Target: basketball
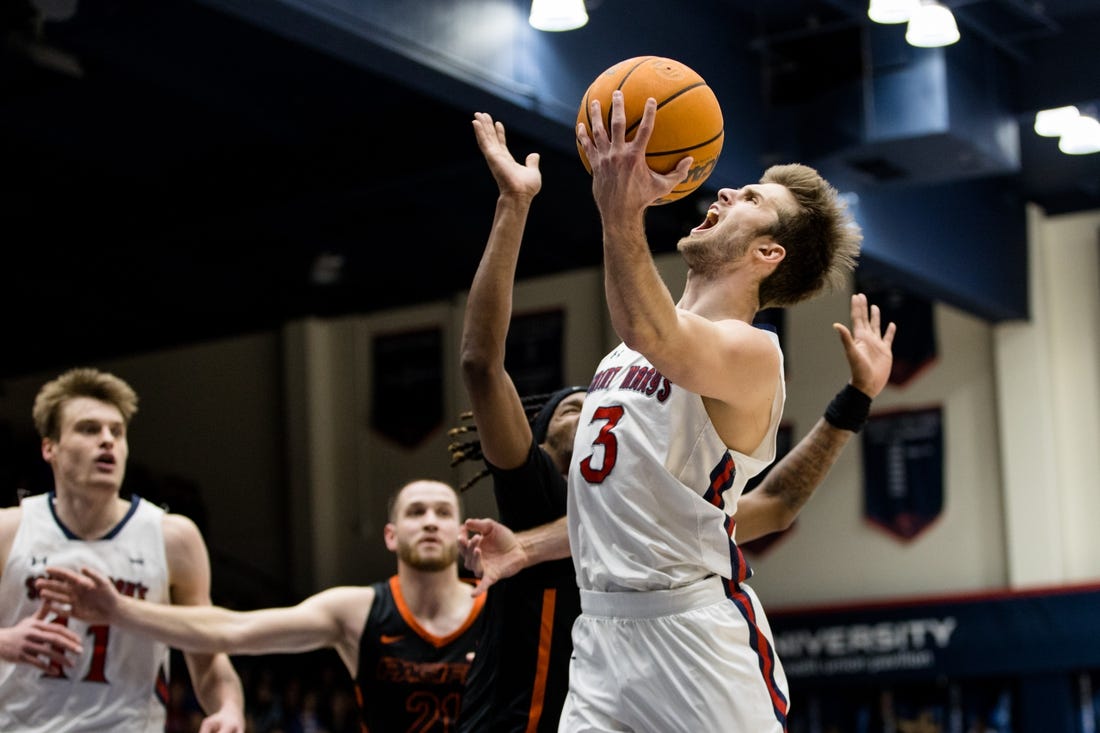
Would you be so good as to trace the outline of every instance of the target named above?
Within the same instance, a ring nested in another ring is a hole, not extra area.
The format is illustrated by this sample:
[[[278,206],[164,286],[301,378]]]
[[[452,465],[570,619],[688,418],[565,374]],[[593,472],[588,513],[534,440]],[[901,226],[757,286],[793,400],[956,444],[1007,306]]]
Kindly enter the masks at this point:
[[[619,62],[600,74],[587,89],[578,111],[577,124],[583,123],[591,133],[590,105],[593,100],[599,100],[605,128],[610,130],[611,95],[617,89],[623,92],[626,121],[626,140],[633,140],[648,97],[656,99],[657,107],[653,133],[646,149],[646,159],[651,168],[660,173],[668,173],[687,155],[694,159],[687,178],[655,203],[660,204],[677,200],[696,190],[711,174],[721,151],[724,138],[723,116],[716,96],[702,77],[688,66],[676,60],[657,56],[639,56]],[[591,166],[578,143],[578,152],[587,171],[591,174]]]

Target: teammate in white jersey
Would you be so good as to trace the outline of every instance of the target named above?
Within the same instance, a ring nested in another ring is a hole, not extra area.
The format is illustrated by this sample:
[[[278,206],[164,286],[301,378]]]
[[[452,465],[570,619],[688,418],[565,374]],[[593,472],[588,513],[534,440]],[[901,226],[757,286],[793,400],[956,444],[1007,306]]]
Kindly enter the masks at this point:
[[[41,387],[32,412],[42,443],[42,454],[53,470],[55,490],[25,499],[17,507],[0,510],[0,730],[10,733],[63,733],[92,732],[161,733],[165,728],[169,656],[167,646],[112,626],[44,616],[35,583],[48,565],[91,567],[110,578],[120,593],[151,603],[209,605],[210,572],[207,551],[199,530],[189,518],[165,512],[136,496],[127,500],[119,497],[128,454],[127,427],[137,408],[137,395],[122,379],[93,369],[74,369]],[[243,695],[240,681],[226,654],[189,654],[185,656],[197,697],[210,716],[203,720],[201,733],[244,733]],[[52,654],[43,650],[42,642],[56,647]]]
[[[655,268],[645,232],[645,210],[686,177],[692,161],[686,158],[667,176],[650,170],[644,152],[653,130],[656,102],[650,98],[633,140],[627,141],[622,92],[614,92],[607,130],[598,101],[591,110],[592,130],[578,125],[577,138],[592,167],[594,196],[603,226],[605,289],[613,326],[623,341],[598,366],[582,411],[571,465],[568,514],[569,536],[584,611],[574,628],[570,691],[561,720],[560,731],[687,731],[716,729],[762,733],[785,730],[788,704],[785,676],[772,647],[767,619],[746,581],[749,571],[734,540],[736,503],[746,482],[774,459],[776,434],[784,404],[783,358],[775,335],[751,325],[759,309],[801,302],[849,278],[862,236],[833,188],[812,169],[799,165],[771,167],[756,185],[720,190],[704,221],[678,244],[689,270],[682,297],[675,302]]]

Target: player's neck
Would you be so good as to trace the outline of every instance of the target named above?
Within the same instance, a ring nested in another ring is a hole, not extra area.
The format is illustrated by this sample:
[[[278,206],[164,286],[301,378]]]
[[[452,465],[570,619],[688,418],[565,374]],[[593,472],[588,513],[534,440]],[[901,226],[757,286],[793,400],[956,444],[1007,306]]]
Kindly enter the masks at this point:
[[[116,492],[77,491],[57,489],[54,499],[54,509],[59,520],[72,532],[82,539],[96,539],[106,534],[123,518],[130,505],[128,501],[121,499]]]
[[[689,272],[683,293],[676,306],[713,321],[733,319],[751,323],[759,307],[759,283],[753,279],[747,268],[731,268],[717,274],[701,275]]]
[[[429,572],[406,567],[399,568],[399,580],[403,597],[410,611],[419,621],[429,626],[434,621],[465,617],[471,604],[471,586],[458,578],[457,568],[453,566],[445,571]]]

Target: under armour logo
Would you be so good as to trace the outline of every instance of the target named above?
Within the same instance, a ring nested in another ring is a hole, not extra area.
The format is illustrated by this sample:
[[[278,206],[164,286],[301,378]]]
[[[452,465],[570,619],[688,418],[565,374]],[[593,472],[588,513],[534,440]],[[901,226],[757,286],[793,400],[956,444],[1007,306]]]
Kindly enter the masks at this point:
[[[40,564],[43,565],[47,564],[48,556],[42,556],[40,557],[31,555],[30,563],[32,566]]]

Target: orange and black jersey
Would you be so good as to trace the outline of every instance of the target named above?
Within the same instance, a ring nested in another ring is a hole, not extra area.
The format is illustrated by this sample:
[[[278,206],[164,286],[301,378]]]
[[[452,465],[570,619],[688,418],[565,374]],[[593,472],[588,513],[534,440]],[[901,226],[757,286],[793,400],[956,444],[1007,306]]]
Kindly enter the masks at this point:
[[[416,621],[404,601],[397,575],[373,585],[376,595],[360,640],[358,670],[355,685],[364,730],[373,733],[451,733],[454,729],[470,665],[483,622],[484,595],[477,598],[465,623],[449,636],[441,637],[431,634]]]

